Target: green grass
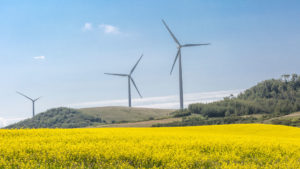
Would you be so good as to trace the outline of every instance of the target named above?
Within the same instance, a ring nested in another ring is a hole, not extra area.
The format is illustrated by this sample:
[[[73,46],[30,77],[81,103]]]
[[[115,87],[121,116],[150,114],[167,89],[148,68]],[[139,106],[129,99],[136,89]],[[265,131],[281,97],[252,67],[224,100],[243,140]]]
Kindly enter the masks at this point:
[[[131,122],[133,124],[127,124],[130,126],[140,126],[151,125],[147,123],[136,124],[132,122],[145,121],[154,121],[160,119],[165,119],[170,117],[169,114],[175,110],[143,108],[114,107],[98,107],[96,108],[70,109],[68,108],[56,108],[48,110],[45,112],[37,114],[34,118],[29,118],[17,123],[6,127],[7,128],[69,128],[92,127],[101,126],[105,125]]]
[[[271,124],[272,122],[272,120],[286,120],[299,119],[300,117],[300,112],[297,112],[293,113],[286,115],[281,116],[268,119],[264,121],[264,123]]]
[[[153,119],[157,119],[168,118],[170,113],[174,111],[175,110],[169,109],[162,109],[142,108],[135,108],[112,106],[114,107],[105,107],[87,108],[78,109],[85,114],[92,115],[90,116],[98,117],[104,120],[108,123],[115,122],[132,122],[149,120]]]

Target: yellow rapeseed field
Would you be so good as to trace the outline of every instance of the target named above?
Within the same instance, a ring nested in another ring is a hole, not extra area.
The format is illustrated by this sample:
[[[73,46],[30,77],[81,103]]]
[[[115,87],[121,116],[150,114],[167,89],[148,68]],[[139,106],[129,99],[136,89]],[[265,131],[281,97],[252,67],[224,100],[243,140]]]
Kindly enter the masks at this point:
[[[40,129],[0,130],[0,168],[252,168],[300,168],[300,129],[292,127],[256,124],[241,124],[237,125],[222,125],[191,127],[157,128],[121,128],[77,129]]]

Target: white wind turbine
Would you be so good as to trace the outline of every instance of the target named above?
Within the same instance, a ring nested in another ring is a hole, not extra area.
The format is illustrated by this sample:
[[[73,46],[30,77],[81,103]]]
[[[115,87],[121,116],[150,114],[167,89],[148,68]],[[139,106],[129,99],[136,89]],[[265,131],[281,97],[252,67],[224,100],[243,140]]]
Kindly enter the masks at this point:
[[[35,102],[41,98],[42,97],[39,97],[35,99],[33,99],[29,97],[24,94],[17,91],[18,94],[32,101],[32,107],[33,111],[32,109],[33,113],[33,118],[35,115]]]
[[[135,82],[132,77],[132,74],[140,61],[142,59],[143,55],[141,55],[141,56],[134,66],[131,70],[129,74],[125,74],[109,73],[104,73],[107,75],[111,75],[118,76],[127,77],[128,79],[128,106],[131,107],[131,81],[132,83],[136,89],[140,97],[142,98],[142,96],[139,91],[135,83]]]
[[[166,28],[170,34],[177,45],[177,53],[174,61],[172,67],[170,74],[172,74],[173,69],[176,62],[179,58],[179,82],[180,100],[180,109],[183,110],[184,106],[183,101],[184,103],[183,94],[183,86],[182,73],[182,69],[181,52],[181,48],[186,47],[192,47],[197,46],[210,45],[209,43],[199,44],[186,44],[182,45],[177,39],[169,28],[165,21],[163,19],[162,21],[163,23]]]

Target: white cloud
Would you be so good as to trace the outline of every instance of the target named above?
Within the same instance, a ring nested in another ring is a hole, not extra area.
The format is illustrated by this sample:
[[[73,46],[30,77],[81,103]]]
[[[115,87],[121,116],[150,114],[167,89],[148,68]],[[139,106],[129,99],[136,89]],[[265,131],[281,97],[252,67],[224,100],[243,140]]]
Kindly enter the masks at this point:
[[[39,60],[43,60],[47,58],[46,57],[42,55],[43,56],[36,56],[32,58]]]
[[[12,124],[25,119],[26,118],[4,118],[0,117],[0,128],[4,127],[8,125]]]
[[[111,25],[105,24],[101,24],[99,27],[103,29],[104,33],[109,34],[120,34],[119,28]]]
[[[207,103],[217,101],[229,96],[232,94],[236,96],[245,90],[239,89],[237,90],[218,91],[212,92],[190,93],[184,95],[184,105],[186,108],[189,104],[194,103]],[[176,95],[170,95],[172,96],[150,97],[141,99],[139,98],[132,99],[133,105],[133,106],[137,107],[156,108],[173,109],[177,109],[179,106],[179,97]],[[128,101],[127,99],[121,100],[113,100],[99,101],[87,102],[68,105],[71,107],[80,108],[91,107],[112,106],[126,106],[128,105]]]
[[[86,22],[83,27],[84,32],[85,31],[89,31],[93,29],[92,23]]]

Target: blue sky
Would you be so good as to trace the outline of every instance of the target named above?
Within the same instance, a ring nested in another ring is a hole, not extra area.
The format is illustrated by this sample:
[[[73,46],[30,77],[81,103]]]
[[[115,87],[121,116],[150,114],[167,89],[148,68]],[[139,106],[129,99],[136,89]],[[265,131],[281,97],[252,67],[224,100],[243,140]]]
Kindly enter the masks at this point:
[[[31,106],[29,102],[15,93],[16,89],[33,97],[43,96],[36,107],[38,112],[54,107],[81,103],[110,100],[121,100],[127,98],[127,81],[123,78],[105,76],[103,72],[127,73],[143,52],[144,57],[138,66],[133,76],[142,94],[145,98],[172,96],[178,94],[178,65],[176,65],[173,76],[169,74],[176,51],[176,46],[167,31],[163,26],[161,19],[165,19],[172,31],[182,43],[211,42],[210,46],[183,49],[183,61],[184,93],[195,93],[246,89],[265,79],[276,78],[285,73],[300,73],[299,63],[300,59],[300,1],[263,1],[259,0],[227,1],[173,0],[167,1],[145,1],[141,0],[131,1],[66,1],[53,0],[45,1],[15,1],[0,1],[0,80],[0,118],[8,118],[31,117]],[[132,93],[134,98],[139,97],[133,89]]]

